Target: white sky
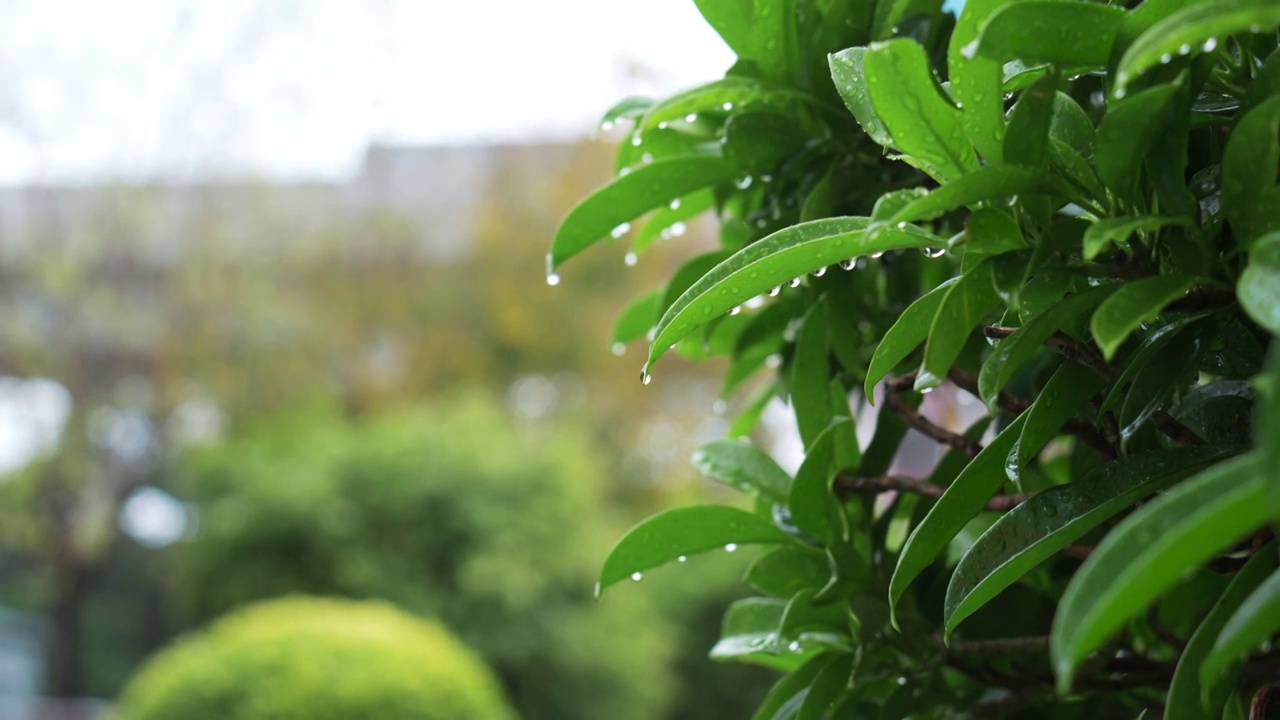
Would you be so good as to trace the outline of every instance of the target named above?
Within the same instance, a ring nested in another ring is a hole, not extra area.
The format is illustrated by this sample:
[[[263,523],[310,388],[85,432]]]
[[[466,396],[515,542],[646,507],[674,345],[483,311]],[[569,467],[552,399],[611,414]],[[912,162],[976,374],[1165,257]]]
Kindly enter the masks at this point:
[[[263,0],[0,0],[0,184],[210,176],[337,177],[352,170],[369,141],[416,143],[569,138],[587,134],[602,111],[626,94],[662,94],[720,76],[733,58],[699,15],[692,0],[487,0]]]

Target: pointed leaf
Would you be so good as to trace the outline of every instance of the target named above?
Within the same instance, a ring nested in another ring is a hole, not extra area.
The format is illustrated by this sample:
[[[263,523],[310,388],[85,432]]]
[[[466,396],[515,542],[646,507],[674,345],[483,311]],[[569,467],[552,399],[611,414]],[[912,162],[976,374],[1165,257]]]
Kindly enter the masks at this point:
[[[729,660],[760,653],[773,652],[777,645],[778,633],[787,602],[780,599],[757,597],[739,599],[730,605],[723,618],[720,638],[710,652],[710,658],[718,660]]]
[[[1000,518],[970,547],[955,569],[947,591],[944,615],[945,632],[949,635],[957,625],[1030,571],[1068,545],[1148,495],[1160,490],[1229,455],[1229,451],[1219,448],[1175,448],[1116,460],[1097,468],[1071,484],[1055,487],[1036,494]]]
[[[1248,265],[1241,275],[1237,288],[1241,305],[1254,320],[1273,334],[1280,335],[1280,231],[1259,239],[1250,252]]]
[[[658,325],[657,335],[651,347],[647,369],[676,341],[742,303],[790,280],[847,259],[905,248],[922,248],[939,245],[939,239],[924,231],[910,226],[870,236],[865,232],[868,222],[866,218],[843,217],[818,220],[791,226],[750,245],[719,264],[693,285],[666,310]]]
[[[792,540],[774,525],[754,514],[724,506],[706,505],[674,509],[652,516],[632,528],[614,547],[604,562],[596,593],[618,582],[658,566],[677,560],[681,557],[723,548],[729,545],[788,543]]]
[[[960,355],[977,325],[998,302],[999,298],[991,281],[990,268],[986,263],[982,263],[963,274],[958,282],[950,286],[932,322],[925,350],[923,363],[914,385],[914,389],[923,390],[941,385],[956,360]]]
[[[815,677],[810,685],[809,690],[799,711],[795,716],[795,720],[823,720],[833,705],[847,692],[851,689],[854,660],[854,654],[844,654],[822,669]]]
[[[656,323],[658,316],[659,291],[651,291],[634,300],[619,316],[615,323],[613,341],[615,353],[620,346],[645,336]]]
[[[1008,213],[992,208],[981,208],[972,212],[965,221],[966,232],[963,247],[965,258],[994,256],[1027,248],[1027,243],[1017,223]]]
[[[705,443],[694,452],[691,463],[703,475],[734,487],[745,493],[763,498],[776,503],[785,503],[789,493],[792,479],[769,455],[745,441],[724,439]]]
[[[1256,471],[1257,456],[1251,454],[1220,463],[1142,507],[1108,534],[1073,577],[1060,602],[1051,633],[1051,653],[1060,691],[1069,692],[1077,666],[1091,653],[1105,644],[1124,624],[1182,578],[1187,571],[1209,560],[1251,533],[1267,520],[1266,488]]]
[[[770,691],[750,720],[778,720],[776,714],[808,688],[818,674],[836,659],[834,653],[823,653],[808,660],[797,669],[777,682]]]
[[[831,423],[832,417],[828,379],[830,374],[829,315],[827,304],[824,297],[815,302],[806,314],[796,340],[796,347],[790,363],[790,400],[796,419],[796,426],[803,444],[807,449]]]
[[[703,188],[731,180],[736,172],[733,166],[716,156],[688,156],[654,161],[612,181],[584,200],[568,214],[557,232],[548,261],[548,272],[555,272],[560,264],[612,233],[616,228],[655,208],[667,205],[672,199]]]
[[[1053,119],[1059,76],[1055,73],[1049,73],[1021,93],[1011,113],[1005,137],[1003,153],[1006,162],[1038,168],[1047,166],[1049,161],[1049,134]]]
[[[990,165],[966,175],[935,190],[908,205],[893,216],[888,222],[892,224],[903,222],[914,222],[935,219],[948,211],[977,203],[996,200],[1023,193],[1034,193],[1047,191],[1051,187],[1042,170],[1011,165]]]
[[[842,99],[865,133],[874,141],[884,147],[894,147],[893,140],[884,121],[880,117],[873,106],[867,86],[865,63],[866,48],[854,47],[829,56],[829,66],[832,78]]]
[[[1130,45],[1120,61],[1115,74],[1115,87],[1120,90],[1143,73],[1162,64],[1168,63],[1170,58],[1187,55],[1193,52],[1212,51],[1217,48],[1220,39],[1244,32],[1273,32],[1280,24],[1280,5],[1273,0],[1215,0],[1191,5],[1155,24]]]
[[[908,306],[881,339],[869,364],[864,389],[865,397],[873,400],[875,386],[882,380],[903,360],[920,346],[926,339],[938,309],[946,295],[960,279],[952,278],[943,283]]]
[[[1166,305],[1184,295],[1195,286],[1213,283],[1208,279],[1176,274],[1169,274],[1126,283],[1098,306],[1090,321],[1090,330],[1105,358],[1109,361],[1126,338],[1142,324],[1156,318]]]
[[[745,578],[747,584],[763,593],[781,598],[788,598],[807,588],[821,589],[830,580],[830,569],[825,555],[811,546],[787,545],[766,551],[751,565]]]
[[[1106,218],[1091,224],[1084,234],[1082,253],[1085,260],[1092,260],[1110,245],[1127,240],[1133,233],[1154,231],[1169,226],[1194,227],[1189,219],[1183,218],[1148,216],[1124,217]]]
[[[1280,571],[1274,571],[1239,604],[1235,612],[1225,619],[1211,649],[1204,657],[1199,670],[1200,682],[1208,686],[1225,674],[1233,664],[1258,650],[1264,643],[1269,642],[1280,629]],[[1254,555],[1254,560],[1261,558],[1266,559],[1266,552]]]
[[[1107,187],[1127,202],[1132,202],[1144,159],[1164,121],[1164,115],[1180,89],[1176,83],[1166,83],[1128,96],[1111,103],[1098,129],[1096,163],[1098,174]]]
[[[677,94],[654,106],[644,117],[637,130],[643,134],[666,123],[683,122],[688,116],[707,112],[724,113],[730,110],[772,110],[786,113],[811,102],[807,95],[787,87],[749,78],[731,76]]]
[[[889,599],[891,607],[895,608],[908,587],[938,556],[967,523],[980,513],[987,502],[1005,482],[1004,466],[1008,455],[1021,432],[1026,414],[1013,421],[963,469],[908,537],[900,555],[890,582]]]
[[[1045,385],[1028,411],[1026,424],[1006,469],[1010,480],[1020,484],[1021,471],[1051,440],[1059,435],[1063,426],[1108,383],[1093,371],[1077,363],[1067,362],[1058,369]]]
[[[753,0],[693,0],[696,6],[707,22],[731,49],[740,57],[751,57],[753,49],[752,16]]]
[[[1091,68],[1105,68],[1111,54],[1111,50],[1127,14],[1122,8],[1070,0],[1026,0],[1007,5],[993,14],[980,35],[976,47],[966,51],[1002,62],[1016,59],[1028,63],[1040,62]]]
[[[689,221],[714,207],[715,201],[714,194],[710,188],[692,193],[681,198],[673,198],[670,205],[660,208],[653,212],[643,225],[635,234],[631,250],[636,256],[640,256],[655,242],[681,236],[687,229]]]
[[[965,53],[964,49],[978,37],[982,27],[994,12],[1004,5],[1007,0],[969,0],[965,3],[949,41],[948,66],[952,92],[962,109],[962,122],[969,140],[988,164],[999,163],[1003,158],[1002,146],[1005,130],[1001,63],[989,58]]]

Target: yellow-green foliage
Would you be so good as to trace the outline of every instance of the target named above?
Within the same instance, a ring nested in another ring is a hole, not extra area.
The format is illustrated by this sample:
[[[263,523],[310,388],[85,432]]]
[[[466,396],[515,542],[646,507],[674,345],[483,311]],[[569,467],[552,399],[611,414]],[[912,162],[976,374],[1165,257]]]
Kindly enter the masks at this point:
[[[388,604],[296,596],[252,605],[223,617],[206,630],[178,641],[145,664],[122,694],[118,720],[505,720],[513,717],[492,674],[479,658],[440,625],[415,618]]]

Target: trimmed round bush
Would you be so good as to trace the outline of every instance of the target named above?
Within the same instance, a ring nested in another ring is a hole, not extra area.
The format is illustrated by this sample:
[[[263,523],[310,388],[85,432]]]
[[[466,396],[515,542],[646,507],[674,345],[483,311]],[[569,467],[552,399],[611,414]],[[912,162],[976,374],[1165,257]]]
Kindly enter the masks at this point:
[[[313,598],[297,596],[250,605],[225,616],[203,631],[186,637],[150,658],[122,693],[117,720],[357,720],[505,720],[514,718],[491,671],[476,655],[440,625],[415,618],[386,603]]]

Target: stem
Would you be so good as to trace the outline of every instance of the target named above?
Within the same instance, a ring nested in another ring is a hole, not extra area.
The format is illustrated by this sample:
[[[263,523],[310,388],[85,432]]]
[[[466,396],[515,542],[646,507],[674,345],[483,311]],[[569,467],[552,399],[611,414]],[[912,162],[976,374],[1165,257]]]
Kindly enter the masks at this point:
[[[977,441],[945,429],[929,420],[912,408],[896,394],[890,393],[886,398],[888,407],[901,417],[911,428],[940,443],[949,446],[966,454],[970,457],[976,456],[982,449],[982,445]]]

